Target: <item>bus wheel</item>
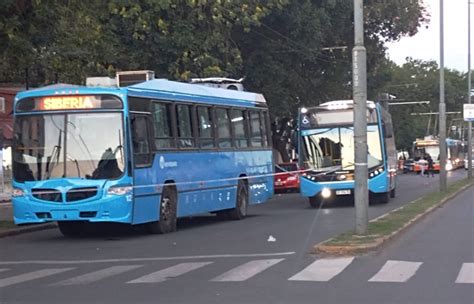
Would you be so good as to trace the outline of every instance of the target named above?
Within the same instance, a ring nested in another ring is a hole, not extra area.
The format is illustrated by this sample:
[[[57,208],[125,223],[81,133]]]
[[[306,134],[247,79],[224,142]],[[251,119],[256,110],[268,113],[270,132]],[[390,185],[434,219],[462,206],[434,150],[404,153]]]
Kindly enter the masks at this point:
[[[391,191],[388,192],[380,193],[373,194],[369,199],[370,204],[371,203],[380,204],[386,204],[389,202],[389,198],[391,195]]]
[[[395,198],[396,196],[396,188],[392,188],[394,189],[390,190],[390,198]]]
[[[239,181],[237,191],[236,207],[228,211],[229,218],[233,220],[240,220],[246,217],[247,216],[248,200],[248,192],[246,184],[243,181]]]
[[[160,203],[160,218],[158,222],[153,222],[149,223],[149,231],[153,234],[163,234],[172,232],[176,231],[177,227],[177,196],[176,191],[173,187],[167,186],[163,190]]]
[[[81,235],[84,231],[85,226],[85,222],[81,221],[60,221],[58,222],[57,222],[59,229],[62,234],[67,237],[76,237]]]
[[[322,202],[321,201],[317,196],[311,196],[313,197],[309,197],[309,203],[312,208],[318,208],[320,207]]]

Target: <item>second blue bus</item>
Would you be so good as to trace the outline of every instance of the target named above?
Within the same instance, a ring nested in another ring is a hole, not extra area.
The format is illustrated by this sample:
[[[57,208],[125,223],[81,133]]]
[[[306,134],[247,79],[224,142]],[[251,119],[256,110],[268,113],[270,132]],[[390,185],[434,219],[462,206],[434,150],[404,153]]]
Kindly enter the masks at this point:
[[[337,197],[349,197],[354,195],[354,123],[353,100],[341,100],[324,103],[316,107],[300,109],[298,145],[300,167],[304,172],[301,178],[300,189],[302,195],[309,198],[309,202],[312,207],[319,207],[324,202],[329,202]],[[378,103],[367,101],[367,110],[368,180],[369,198],[371,202],[387,203],[390,197],[394,197],[396,189],[396,175],[397,165],[394,135],[391,117],[388,111]]]

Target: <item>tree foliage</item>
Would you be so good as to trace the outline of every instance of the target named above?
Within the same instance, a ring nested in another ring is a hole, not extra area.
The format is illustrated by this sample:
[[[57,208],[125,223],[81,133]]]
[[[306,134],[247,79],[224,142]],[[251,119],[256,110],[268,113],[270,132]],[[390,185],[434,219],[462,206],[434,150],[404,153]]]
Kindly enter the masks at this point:
[[[351,50],[353,46],[353,2],[345,0],[113,0],[109,1],[3,0],[0,5],[0,82],[24,82],[26,68],[29,72],[30,84],[40,86],[58,80],[62,82],[83,83],[87,76],[113,76],[117,70],[152,69],[158,77],[185,81],[192,77],[223,76],[239,78],[245,76],[245,85],[249,90],[261,92],[266,96],[273,117],[279,117],[284,126],[275,125],[274,129],[281,133],[275,140],[289,141],[285,134],[292,134],[284,129],[289,127],[298,107],[315,105],[324,101],[351,97]],[[385,42],[396,40],[403,36],[414,34],[429,18],[422,2],[417,0],[365,0],[365,44],[368,56],[368,83],[369,97],[375,96],[387,82],[393,82],[404,74],[385,60]]]
[[[396,140],[397,147],[401,149],[409,150],[414,140],[429,135],[433,135],[437,136],[439,131],[437,115],[425,115],[421,116],[411,115],[413,113],[437,113],[439,106],[439,67],[435,61],[422,61],[409,58],[403,66],[397,66],[391,63],[386,66],[388,74],[390,72],[390,78],[381,90],[394,95],[401,101],[430,101],[430,105],[413,105],[393,106],[389,109],[392,114],[395,128]],[[446,108],[448,112],[453,112],[462,111],[462,105],[467,99],[466,93],[467,81],[465,75],[457,71],[449,69],[445,69],[445,96]],[[460,115],[448,115],[447,124],[448,127],[459,124]]]

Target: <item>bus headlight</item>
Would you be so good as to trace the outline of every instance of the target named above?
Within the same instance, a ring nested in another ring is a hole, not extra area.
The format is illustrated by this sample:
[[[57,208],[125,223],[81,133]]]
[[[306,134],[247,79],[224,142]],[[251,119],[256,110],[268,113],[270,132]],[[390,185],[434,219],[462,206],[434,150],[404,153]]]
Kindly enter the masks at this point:
[[[331,190],[328,188],[323,188],[321,192],[321,196],[326,199],[330,197],[331,197]]]
[[[448,162],[445,167],[447,171],[451,171],[453,169],[453,165],[449,162]]]
[[[124,195],[129,194],[132,192],[133,188],[132,186],[111,186],[107,191],[108,194],[111,195]]]
[[[25,193],[22,189],[16,188],[15,187],[12,191],[12,197],[20,197],[25,195]]]

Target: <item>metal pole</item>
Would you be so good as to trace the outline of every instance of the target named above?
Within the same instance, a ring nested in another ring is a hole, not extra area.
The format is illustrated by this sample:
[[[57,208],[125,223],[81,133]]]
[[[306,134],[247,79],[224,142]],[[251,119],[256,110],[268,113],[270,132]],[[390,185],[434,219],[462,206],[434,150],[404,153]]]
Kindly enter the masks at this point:
[[[444,5],[443,0],[440,0],[440,92],[439,115],[439,133],[440,155],[440,191],[447,191],[447,182],[446,161],[447,157],[446,132],[446,106],[445,102],[444,71]]]
[[[366,68],[366,50],[364,46],[363,11],[363,0],[354,0],[354,27],[355,44],[353,50],[353,87],[354,109],[354,135],[355,157],[355,183],[354,192],[356,219],[355,232],[360,235],[367,234],[368,226],[368,174],[367,155],[368,151],[367,142],[367,91]]]
[[[469,105],[471,102],[471,21],[470,14],[471,16],[470,7],[470,0],[468,0],[468,56],[468,101]],[[473,159],[472,150],[472,122],[468,121],[468,130],[467,134],[468,140],[468,179],[472,179],[472,163]]]

